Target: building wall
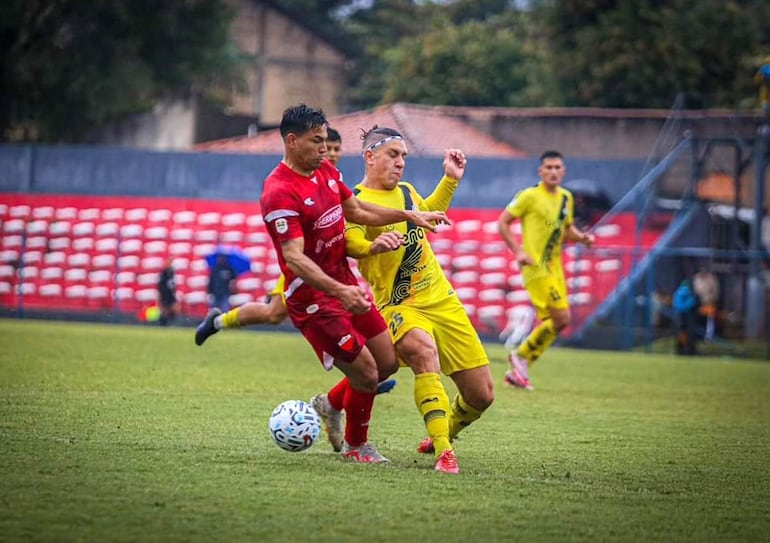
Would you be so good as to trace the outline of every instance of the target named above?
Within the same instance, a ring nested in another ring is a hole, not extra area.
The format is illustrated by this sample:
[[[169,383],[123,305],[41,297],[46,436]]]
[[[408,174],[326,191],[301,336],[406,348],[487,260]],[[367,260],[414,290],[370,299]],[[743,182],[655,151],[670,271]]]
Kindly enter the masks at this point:
[[[312,31],[292,20],[281,12],[258,0],[226,0],[237,12],[231,31],[232,37],[241,50],[253,58],[247,71],[248,93],[233,96],[233,107],[236,113],[257,116],[261,125],[275,125],[279,123],[283,111],[286,107],[301,102],[322,107],[329,116],[341,113],[344,87],[346,57]]]

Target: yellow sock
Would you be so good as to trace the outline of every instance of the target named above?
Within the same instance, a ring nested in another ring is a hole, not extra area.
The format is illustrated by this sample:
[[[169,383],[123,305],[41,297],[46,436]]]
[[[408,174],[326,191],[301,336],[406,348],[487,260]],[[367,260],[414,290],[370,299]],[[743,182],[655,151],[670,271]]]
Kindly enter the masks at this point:
[[[448,416],[449,408],[449,399],[438,373],[423,373],[415,375],[414,388],[414,397],[415,403],[423,418],[427,430],[433,444],[436,456],[445,450],[450,449]]]
[[[239,307],[237,307],[230,310],[222,315],[222,328],[240,328],[241,325],[238,319]]]
[[[449,419],[449,433],[450,439],[456,438],[460,431],[472,423],[480,418],[483,412],[476,409],[471,406],[457,393],[451,405],[451,409]]]
[[[521,344],[517,352],[519,356],[526,359],[530,365],[536,361],[543,353],[555,340],[558,335],[551,319],[547,318],[537,326]]]

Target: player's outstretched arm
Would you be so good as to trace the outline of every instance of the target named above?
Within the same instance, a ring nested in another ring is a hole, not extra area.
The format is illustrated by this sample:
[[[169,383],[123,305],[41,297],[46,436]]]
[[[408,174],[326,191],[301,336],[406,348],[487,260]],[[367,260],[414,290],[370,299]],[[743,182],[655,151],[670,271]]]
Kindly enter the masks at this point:
[[[360,225],[381,226],[408,221],[435,233],[437,224],[451,224],[445,213],[440,211],[415,211],[389,208],[360,200],[354,196],[343,201],[343,209],[346,220]]]
[[[367,297],[366,292],[359,285],[347,285],[340,283],[328,275],[314,262],[304,254],[304,240],[300,237],[281,243],[281,251],[288,267],[299,277],[312,286],[330,294],[339,299],[345,309],[356,314],[366,313],[371,307],[371,302]]]

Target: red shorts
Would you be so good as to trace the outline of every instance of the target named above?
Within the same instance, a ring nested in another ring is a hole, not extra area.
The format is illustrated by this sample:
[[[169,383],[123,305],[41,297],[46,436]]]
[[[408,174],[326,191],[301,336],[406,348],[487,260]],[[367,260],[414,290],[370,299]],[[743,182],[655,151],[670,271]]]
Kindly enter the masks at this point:
[[[360,315],[321,315],[308,321],[300,330],[313,349],[326,370],[331,370],[335,360],[351,363],[356,359],[363,348],[367,340],[387,330],[385,322],[377,308],[373,306],[367,313]]]

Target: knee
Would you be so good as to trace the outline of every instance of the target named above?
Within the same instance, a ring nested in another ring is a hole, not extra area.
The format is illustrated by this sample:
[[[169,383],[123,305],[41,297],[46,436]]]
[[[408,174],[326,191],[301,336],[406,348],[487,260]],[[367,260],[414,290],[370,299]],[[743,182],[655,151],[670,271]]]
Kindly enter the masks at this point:
[[[381,370],[375,364],[361,369],[356,376],[349,376],[351,384],[357,390],[368,392],[375,392],[379,382],[384,379],[390,374],[381,377]]]
[[[486,411],[495,401],[494,387],[491,379],[476,387],[467,394],[463,394],[464,400],[472,407],[481,412]]]
[[[280,296],[274,296],[271,300],[268,306],[267,323],[273,325],[277,325],[284,321],[288,315],[287,309]]]
[[[495,399],[493,383],[489,382],[487,386],[483,387],[479,392],[476,405],[473,406],[480,411],[485,411],[493,404]]]
[[[571,324],[571,315],[568,313],[564,314],[561,314],[553,317],[553,325],[556,332],[558,334]]]

